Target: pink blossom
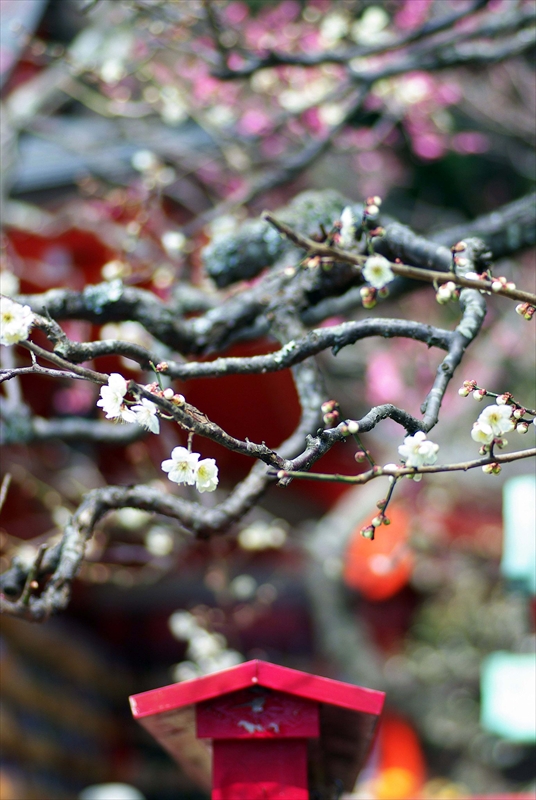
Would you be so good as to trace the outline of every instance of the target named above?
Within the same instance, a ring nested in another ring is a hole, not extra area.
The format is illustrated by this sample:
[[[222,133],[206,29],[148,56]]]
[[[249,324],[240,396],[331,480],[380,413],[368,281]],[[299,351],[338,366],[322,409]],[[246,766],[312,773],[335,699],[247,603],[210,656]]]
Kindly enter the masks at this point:
[[[456,83],[451,82],[437,85],[434,90],[434,98],[438,105],[451,105],[457,103],[461,99],[462,93],[460,88]]]
[[[229,56],[228,60],[228,64],[229,68],[235,70],[239,69],[245,65],[245,59],[241,55],[233,51]],[[219,90],[221,90],[221,84],[217,81],[215,81]]]
[[[399,368],[399,362],[395,356],[388,352],[379,352],[370,360],[367,372],[367,399],[374,404],[379,404],[387,402],[398,403],[404,400],[406,391],[405,386]]]
[[[438,134],[432,133],[425,133],[420,135],[414,135],[412,139],[413,150],[417,155],[426,160],[435,160],[441,158],[445,153],[447,149],[444,137]]]
[[[490,144],[487,136],[479,132],[473,131],[468,131],[455,134],[451,140],[452,149],[460,153],[467,154],[477,154],[485,152],[489,149]]]
[[[315,29],[309,31],[302,34],[299,39],[300,49],[304,52],[308,52],[319,49],[320,43],[320,37],[319,30]]]
[[[396,14],[394,20],[396,27],[402,30],[411,30],[423,24],[427,19],[432,0],[406,0],[400,11]]]
[[[247,4],[238,0],[235,0],[223,9],[223,15],[227,22],[232,26],[240,24],[243,20],[247,18],[249,11]]]
[[[310,108],[302,113],[301,118],[304,123],[313,134],[321,135],[327,131],[327,126],[320,117],[318,108]]]
[[[259,109],[255,109],[251,108],[244,113],[238,124],[238,130],[241,134],[248,135],[260,135],[269,131],[272,127],[272,121],[268,115],[263,111]]]
[[[287,141],[283,136],[276,134],[263,137],[259,144],[262,155],[266,157],[275,157],[282,154],[285,150],[287,146]]]

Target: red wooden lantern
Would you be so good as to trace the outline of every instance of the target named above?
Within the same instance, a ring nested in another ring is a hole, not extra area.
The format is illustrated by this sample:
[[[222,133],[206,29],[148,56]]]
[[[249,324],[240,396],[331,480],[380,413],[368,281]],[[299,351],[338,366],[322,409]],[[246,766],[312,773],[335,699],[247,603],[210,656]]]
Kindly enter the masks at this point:
[[[133,715],[181,765],[188,775],[206,788],[212,787],[212,800],[308,800],[310,790],[336,788],[351,790],[367,755],[384,702],[384,693],[282,667],[255,659],[220,672],[135,695],[130,698]]]

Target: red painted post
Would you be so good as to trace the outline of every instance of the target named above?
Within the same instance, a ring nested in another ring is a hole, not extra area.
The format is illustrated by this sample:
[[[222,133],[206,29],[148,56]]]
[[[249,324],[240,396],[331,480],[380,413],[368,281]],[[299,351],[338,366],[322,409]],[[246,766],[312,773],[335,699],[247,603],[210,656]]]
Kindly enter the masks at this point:
[[[317,703],[286,693],[273,691],[254,684],[249,688],[221,696],[197,705],[196,712],[197,734],[199,738],[212,740],[213,755],[212,800],[308,800],[307,771],[307,739],[319,737],[319,715]]]
[[[309,800],[307,773],[307,739],[284,739],[265,741],[257,741],[226,739],[213,742],[212,800]]]
[[[252,661],[220,672],[135,695],[130,698],[133,715],[182,766],[187,774],[206,788],[212,787],[212,800],[307,800],[312,789],[330,790],[337,784],[350,792],[370,747],[385,697],[383,693],[312,675],[260,661]]]

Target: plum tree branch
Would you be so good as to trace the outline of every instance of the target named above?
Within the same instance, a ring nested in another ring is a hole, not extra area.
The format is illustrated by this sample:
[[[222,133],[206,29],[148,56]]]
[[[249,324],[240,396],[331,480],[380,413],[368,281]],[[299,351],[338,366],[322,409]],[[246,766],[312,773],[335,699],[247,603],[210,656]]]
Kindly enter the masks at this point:
[[[295,478],[327,482],[338,482],[350,484],[364,484],[379,477],[401,478],[399,477],[458,471],[466,471],[491,464],[498,464],[511,463],[518,460],[536,457],[536,448],[527,448],[529,449],[499,455],[495,453],[481,458],[452,464],[424,466],[417,468],[411,467],[395,466],[375,467],[356,476],[323,474],[294,470],[280,470],[275,474],[278,479]]]

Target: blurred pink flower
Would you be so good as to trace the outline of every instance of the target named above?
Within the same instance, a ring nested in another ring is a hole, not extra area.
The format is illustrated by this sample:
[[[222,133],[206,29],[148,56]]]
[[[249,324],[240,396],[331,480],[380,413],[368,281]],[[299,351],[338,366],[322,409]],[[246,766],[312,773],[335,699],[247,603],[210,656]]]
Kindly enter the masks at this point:
[[[422,134],[413,134],[412,139],[412,146],[415,154],[426,160],[435,160],[444,156],[447,150],[446,142],[444,136],[430,132]]]
[[[302,113],[301,118],[306,127],[314,134],[320,135],[326,132],[328,127],[325,122],[321,119],[318,107],[308,109]]]
[[[396,14],[394,18],[395,26],[402,30],[411,30],[423,24],[427,19],[432,0],[405,0],[403,7]]]
[[[448,83],[435,85],[434,94],[434,100],[440,105],[451,105],[457,103],[461,99],[462,93],[460,87],[456,83],[450,82]]]
[[[261,152],[264,157],[275,157],[282,154],[286,150],[287,144],[286,138],[278,134],[264,136],[259,144]]]
[[[248,16],[249,12],[247,4],[238,0],[232,2],[222,10],[223,18],[231,25],[238,25]]]
[[[312,29],[309,31],[301,34],[299,40],[300,48],[302,52],[309,52],[314,50],[318,50],[320,45],[320,33],[318,29]]]
[[[379,404],[387,402],[398,404],[403,403],[405,395],[405,386],[399,370],[399,363],[395,354],[388,352],[377,352],[370,360],[367,369],[366,393],[368,401],[374,404]]]
[[[485,152],[489,149],[490,143],[488,137],[484,134],[474,131],[467,131],[455,134],[451,139],[451,145],[452,149],[460,153],[467,154],[477,154]]]
[[[238,132],[244,135],[258,135],[267,133],[271,130],[273,123],[270,117],[262,110],[252,108],[245,112],[238,123]]]

